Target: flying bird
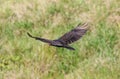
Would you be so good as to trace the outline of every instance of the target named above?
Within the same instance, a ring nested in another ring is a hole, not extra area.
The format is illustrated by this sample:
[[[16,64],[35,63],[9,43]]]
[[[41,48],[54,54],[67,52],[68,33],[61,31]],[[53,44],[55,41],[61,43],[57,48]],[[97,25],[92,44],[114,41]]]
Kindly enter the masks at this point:
[[[33,38],[37,40],[39,40],[43,42],[47,43],[52,46],[59,47],[61,47],[66,48],[72,50],[76,50],[72,47],[68,45],[78,40],[85,34],[88,29],[88,25],[89,24],[85,23],[81,25],[80,24],[76,25],[78,26],[76,27],[70,31],[66,33],[62,36],[59,38],[54,40],[50,40],[38,37],[33,36],[29,33],[27,33],[29,37]]]

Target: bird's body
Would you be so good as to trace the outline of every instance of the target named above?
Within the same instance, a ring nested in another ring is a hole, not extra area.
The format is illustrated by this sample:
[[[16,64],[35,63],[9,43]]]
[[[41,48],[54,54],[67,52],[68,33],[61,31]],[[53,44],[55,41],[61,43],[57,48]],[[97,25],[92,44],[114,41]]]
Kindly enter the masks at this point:
[[[58,39],[54,40],[50,40],[38,37],[35,37],[31,35],[28,33],[27,32],[28,36],[29,36],[37,40],[39,40],[43,42],[47,43],[52,46],[59,47],[61,47],[66,48],[72,50],[76,50],[72,47],[68,45],[76,41],[82,37],[86,32],[88,28],[87,24],[83,24],[83,25],[80,26],[79,24],[77,27],[73,29],[69,32],[64,34],[63,36]],[[81,26],[82,26],[82,27],[81,28]]]
[[[62,47],[72,50],[76,50],[74,48],[69,46],[69,45],[64,44],[58,40],[52,40],[54,41],[50,44],[51,46]]]

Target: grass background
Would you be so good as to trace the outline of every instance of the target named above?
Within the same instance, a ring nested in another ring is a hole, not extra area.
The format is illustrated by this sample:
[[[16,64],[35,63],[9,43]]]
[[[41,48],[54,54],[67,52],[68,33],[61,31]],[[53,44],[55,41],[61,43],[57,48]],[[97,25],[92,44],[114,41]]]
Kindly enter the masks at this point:
[[[33,0],[0,0],[0,79],[119,79],[120,77],[120,0]],[[34,35],[50,39],[55,39],[59,37],[63,34],[75,27],[79,23],[85,23],[85,21],[89,23],[90,28],[86,34],[83,38],[72,45],[77,50],[71,51],[66,49],[51,47],[43,43],[30,38],[26,34],[27,31]]]

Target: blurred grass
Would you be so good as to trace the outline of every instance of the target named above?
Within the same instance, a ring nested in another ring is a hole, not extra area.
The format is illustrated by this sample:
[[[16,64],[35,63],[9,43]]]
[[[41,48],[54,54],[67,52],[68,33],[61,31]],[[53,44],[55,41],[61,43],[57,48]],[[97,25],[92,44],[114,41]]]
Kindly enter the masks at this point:
[[[120,77],[120,49],[119,51],[120,45],[120,0],[87,0],[89,1],[81,0],[25,0],[0,0],[0,79],[119,79]],[[29,38],[26,34],[27,31],[34,35],[50,39],[55,39],[59,37],[63,34],[75,27],[79,23],[89,22],[90,28],[86,34],[81,40],[71,45],[77,49],[74,51],[67,50],[67,49],[51,47],[43,43]]]

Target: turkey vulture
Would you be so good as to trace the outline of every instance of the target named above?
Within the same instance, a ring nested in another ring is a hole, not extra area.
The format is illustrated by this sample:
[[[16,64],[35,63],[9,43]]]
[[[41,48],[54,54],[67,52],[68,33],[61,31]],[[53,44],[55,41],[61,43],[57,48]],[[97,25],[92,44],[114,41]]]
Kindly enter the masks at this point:
[[[61,47],[66,48],[72,50],[76,50],[72,47],[68,45],[76,41],[82,37],[86,32],[88,29],[88,25],[89,24],[85,23],[81,25],[79,23],[76,28],[72,29],[70,32],[66,33],[62,36],[59,38],[54,40],[50,40],[38,37],[35,37],[33,36],[29,33],[27,33],[29,37],[33,38],[37,40],[39,40],[43,42],[47,43],[52,46],[59,47]]]

